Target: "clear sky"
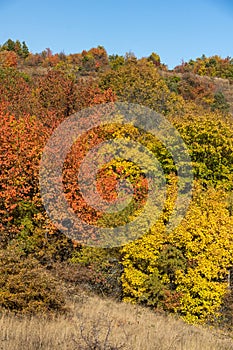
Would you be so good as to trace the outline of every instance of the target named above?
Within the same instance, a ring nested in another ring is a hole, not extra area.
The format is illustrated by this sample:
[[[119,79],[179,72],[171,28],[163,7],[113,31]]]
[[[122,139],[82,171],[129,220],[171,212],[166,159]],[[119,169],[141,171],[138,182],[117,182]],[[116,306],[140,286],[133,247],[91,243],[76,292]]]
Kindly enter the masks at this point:
[[[109,54],[119,54],[123,55],[127,52],[131,51],[138,57],[148,56],[153,51],[159,54],[163,63],[167,64],[171,68],[181,63],[182,59],[186,61],[192,58],[200,57],[203,53],[207,56],[217,54],[223,57],[229,56],[233,58],[233,0],[116,0],[36,0],[0,0],[0,44],[2,44],[9,38],[26,42],[31,52],[40,52],[49,47],[54,53],[63,51],[67,54],[80,52],[100,45],[104,46]]]

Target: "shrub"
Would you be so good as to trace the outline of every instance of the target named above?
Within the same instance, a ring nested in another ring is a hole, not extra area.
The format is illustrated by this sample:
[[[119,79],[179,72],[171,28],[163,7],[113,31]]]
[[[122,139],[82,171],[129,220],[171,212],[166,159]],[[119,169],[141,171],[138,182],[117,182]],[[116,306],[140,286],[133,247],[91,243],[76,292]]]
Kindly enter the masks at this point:
[[[59,283],[50,275],[48,271],[40,266],[38,261],[32,257],[26,257],[17,247],[12,244],[5,250],[0,250],[0,308],[19,313],[25,313],[65,311],[65,300],[61,291],[59,291]]]

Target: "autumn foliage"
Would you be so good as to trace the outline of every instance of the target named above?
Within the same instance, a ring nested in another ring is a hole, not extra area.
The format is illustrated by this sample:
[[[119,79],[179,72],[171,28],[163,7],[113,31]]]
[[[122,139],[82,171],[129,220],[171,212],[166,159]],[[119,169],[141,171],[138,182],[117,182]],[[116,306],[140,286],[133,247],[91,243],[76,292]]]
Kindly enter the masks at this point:
[[[132,54],[108,56],[105,49],[101,46],[75,54],[53,53],[48,49],[36,54],[30,53],[25,43],[9,40],[0,47],[0,162],[1,166],[0,175],[0,300],[1,308],[22,312],[65,310],[65,297],[60,286],[85,284],[98,293],[113,296],[127,302],[140,303],[156,310],[176,313],[190,322],[206,322],[217,318],[222,311],[233,307],[226,303],[230,270],[233,264],[233,201],[232,197],[233,179],[233,152],[232,117],[229,113],[228,102],[223,94],[215,94],[213,77],[232,79],[232,58],[222,59],[217,56],[209,58],[204,57],[183,64],[170,73],[155,52],[147,58],[138,59]],[[189,150],[194,174],[194,186],[190,205],[182,222],[171,233],[166,230],[176,197],[178,177],[172,156],[157,138],[132,126],[113,123],[107,126],[94,128],[75,141],[64,162],[63,173],[64,193],[69,204],[77,215],[90,224],[100,227],[117,227],[133,220],[147,202],[148,184],[140,167],[132,161],[117,157],[98,170],[96,185],[99,195],[111,204],[117,197],[119,180],[129,182],[133,189],[133,198],[127,208],[116,214],[103,213],[87,204],[80,192],[77,175],[81,163],[88,151],[107,140],[132,140],[146,147],[157,157],[165,175],[167,193],[161,216],[155,225],[143,236],[121,247],[107,248],[91,248],[63,234],[51,221],[43,207],[39,185],[39,167],[44,146],[55,129],[69,116],[86,108],[117,101],[125,101],[142,105],[162,114],[175,126]],[[212,80],[203,78],[208,75]]]

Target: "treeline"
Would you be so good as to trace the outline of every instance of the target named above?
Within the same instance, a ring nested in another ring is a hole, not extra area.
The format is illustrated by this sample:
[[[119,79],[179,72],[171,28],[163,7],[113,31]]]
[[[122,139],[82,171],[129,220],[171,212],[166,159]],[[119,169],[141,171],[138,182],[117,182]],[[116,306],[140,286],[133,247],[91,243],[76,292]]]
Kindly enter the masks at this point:
[[[66,298],[61,285],[74,288],[81,285],[86,286],[99,293],[126,301],[140,303],[155,309],[179,314],[190,322],[204,322],[218,318],[229,323],[232,307],[231,292],[228,288],[228,274],[233,264],[233,197],[233,138],[232,117],[229,113],[229,106],[223,93],[217,90],[212,80],[204,79],[199,75],[220,76],[224,70],[225,78],[231,79],[230,72],[233,60],[216,58],[216,70],[199,70],[200,59],[183,65],[170,73],[157,54],[153,53],[147,58],[137,59],[131,52],[124,56],[114,55],[108,56],[104,47],[98,47],[75,55],[54,54],[48,49],[39,54],[32,54],[24,42],[8,40],[0,49],[0,83],[1,165],[0,180],[1,184],[0,205],[1,220],[0,261],[0,303],[2,308],[18,312],[66,310]],[[39,192],[39,164],[44,145],[56,127],[70,115],[87,107],[114,101],[125,101],[146,106],[163,115],[176,127],[189,149],[195,178],[192,200],[185,218],[173,232],[167,233],[166,225],[174,208],[177,188],[177,174],[171,155],[157,140],[143,131],[117,126],[94,130],[76,142],[67,158],[63,169],[65,194],[74,211],[89,223],[107,227],[120,225],[136,215],[146,199],[144,181],[137,167],[122,160],[113,160],[99,173],[99,191],[105,199],[116,198],[116,183],[122,176],[138,188],[131,208],[120,216],[106,215],[94,211],[83,202],[76,180],[77,169],[83,156],[96,144],[106,139],[127,137],[148,147],[158,158],[166,176],[167,196],[162,215],[156,225],[144,236],[122,247],[105,249],[87,247],[66,237],[54,227],[44,210]],[[201,60],[206,67],[208,59],[204,57]],[[208,67],[215,67],[213,61]]]

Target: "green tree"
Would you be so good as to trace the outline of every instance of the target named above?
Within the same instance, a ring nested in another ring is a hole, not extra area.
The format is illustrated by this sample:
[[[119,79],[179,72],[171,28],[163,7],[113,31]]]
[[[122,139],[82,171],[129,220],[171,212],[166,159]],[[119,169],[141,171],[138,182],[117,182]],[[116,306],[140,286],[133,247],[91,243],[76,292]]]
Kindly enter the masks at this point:
[[[117,55],[109,55],[109,64],[112,69],[115,70],[124,65],[125,61],[124,57],[116,54]]]
[[[27,58],[29,55],[29,51],[28,47],[25,42],[24,40],[22,43],[22,56],[23,58]]]
[[[233,137],[231,116],[220,117],[219,113],[212,113],[210,112],[202,115],[194,114],[184,116],[177,121],[173,120],[185,143],[189,146],[192,163],[196,178],[201,179],[205,186],[208,184],[216,186],[217,185],[222,185],[231,190],[233,187],[233,146],[232,141]]]
[[[221,111],[222,112],[229,112],[230,107],[229,102],[228,104],[224,95],[221,91],[218,91],[214,96],[214,101],[211,106],[212,110],[216,110],[216,109]]]
[[[178,111],[178,109],[182,107],[183,100],[174,93],[169,90],[164,80],[151,62],[148,62],[145,58],[139,61],[130,58],[125,61],[127,62],[116,70],[106,71],[100,78],[100,87],[103,89],[112,88],[120,100],[139,104],[150,107],[159,113],[168,114],[166,113]]]

